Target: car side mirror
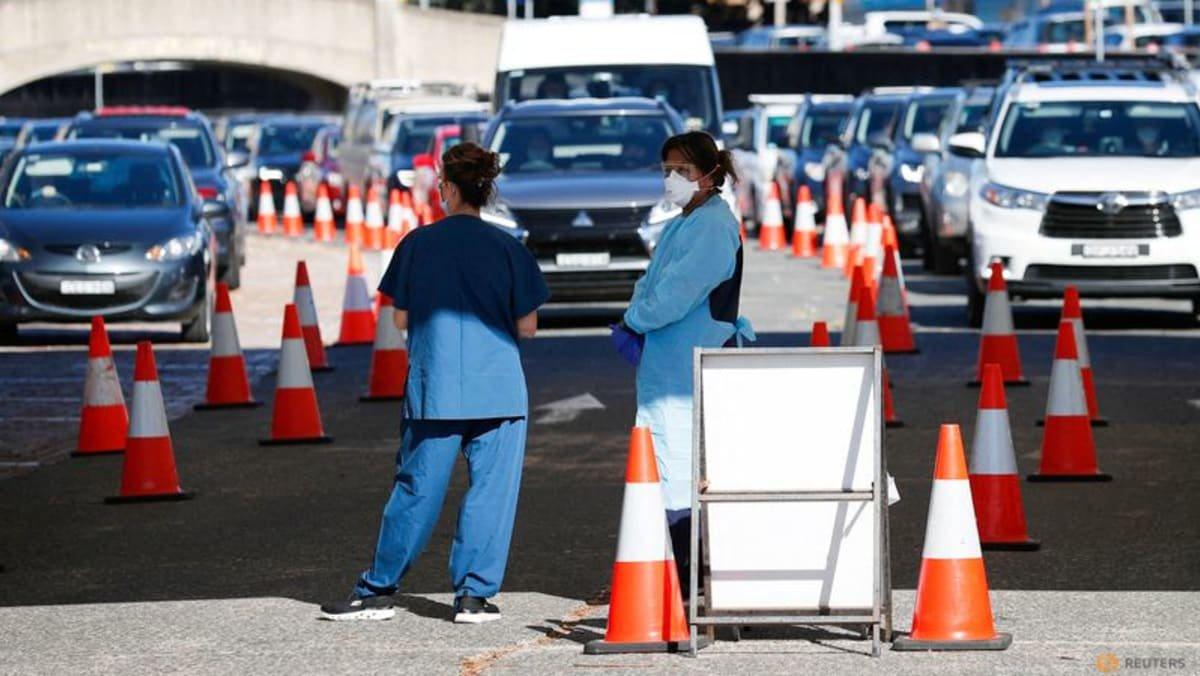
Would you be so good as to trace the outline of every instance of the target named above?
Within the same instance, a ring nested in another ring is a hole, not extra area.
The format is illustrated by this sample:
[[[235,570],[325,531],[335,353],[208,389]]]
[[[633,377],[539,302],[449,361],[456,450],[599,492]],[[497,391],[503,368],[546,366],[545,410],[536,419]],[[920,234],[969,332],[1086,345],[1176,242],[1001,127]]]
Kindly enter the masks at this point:
[[[919,133],[914,135],[911,142],[911,146],[914,151],[924,154],[932,154],[941,152],[941,146],[939,138],[933,134],[929,133]]]
[[[235,150],[227,152],[225,159],[225,168],[238,168],[246,166],[249,162],[249,155],[242,151]]]
[[[984,157],[986,149],[986,143],[984,135],[979,132],[965,132],[956,134],[950,137],[948,141],[949,149],[952,154],[963,157],[972,158],[980,158]]]
[[[222,202],[218,200],[207,199],[202,203],[201,212],[201,216],[205,219],[213,219],[223,216],[227,211],[227,206]]]
[[[890,137],[884,132],[876,132],[867,137],[868,145],[874,148],[890,151],[895,147]]]

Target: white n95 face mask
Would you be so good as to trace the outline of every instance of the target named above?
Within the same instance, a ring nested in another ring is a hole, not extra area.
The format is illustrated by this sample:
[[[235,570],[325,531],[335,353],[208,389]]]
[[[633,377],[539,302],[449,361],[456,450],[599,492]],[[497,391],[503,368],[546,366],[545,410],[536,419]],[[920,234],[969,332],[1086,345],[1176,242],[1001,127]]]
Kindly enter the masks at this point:
[[[698,182],[689,180],[677,171],[672,171],[664,178],[664,198],[668,203],[681,208],[689,203],[699,188]]]

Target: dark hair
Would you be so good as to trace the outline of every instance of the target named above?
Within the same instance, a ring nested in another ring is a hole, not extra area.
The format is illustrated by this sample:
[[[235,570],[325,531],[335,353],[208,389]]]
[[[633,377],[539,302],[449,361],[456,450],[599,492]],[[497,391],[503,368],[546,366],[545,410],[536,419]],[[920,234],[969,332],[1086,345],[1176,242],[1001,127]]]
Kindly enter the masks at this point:
[[[728,150],[720,150],[712,136],[703,131],[691,131],[667,138],[661,150],[661,159],[665,162],[670,151],[676,150],[705,175],[711,174],[714,187],[718,189],[723,187],[727,178],[736,183],[738,179],[731,154]]]
[[[452,183],[457,187],[462,200],[475,208],[479,208],[488,202],[495,190],[495,180],[501,171],[499,155],[485,149],[473,142],[463,142],[448,149],[442,156],[442,174],[445,181]]]

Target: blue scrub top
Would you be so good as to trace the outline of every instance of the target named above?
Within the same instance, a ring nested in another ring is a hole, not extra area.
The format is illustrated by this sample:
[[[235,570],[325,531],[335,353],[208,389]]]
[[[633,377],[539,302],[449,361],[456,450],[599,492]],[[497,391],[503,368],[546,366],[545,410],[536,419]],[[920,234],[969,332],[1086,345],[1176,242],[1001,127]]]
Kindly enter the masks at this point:
[[[512,236],[478,218],[454,215],[410,233],[399,245],[378,289],[391,297],[396,308],[408,311],[409,374],[406,388],[405,415],[410,419],[473,419],[522,417],[528,414],[528,395],[519,353],[516,320],[538,309],[550,294],[534,257]]]

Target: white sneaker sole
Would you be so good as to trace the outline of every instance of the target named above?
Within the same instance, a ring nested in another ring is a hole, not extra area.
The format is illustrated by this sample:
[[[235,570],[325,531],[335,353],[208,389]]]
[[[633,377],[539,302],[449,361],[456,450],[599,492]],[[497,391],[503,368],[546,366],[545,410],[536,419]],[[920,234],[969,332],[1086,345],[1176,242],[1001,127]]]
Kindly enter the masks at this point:
[[[395,609],[367,609],[351,613],[337,614],[321,613],[321,618],[325,620],[337,622],[356,621],[382,621],[392,619],[395,615]]]
[[[459,613],[455,615],[454,622],[460,624],[480,624],[495,621],[502,619],[501,613]]]

